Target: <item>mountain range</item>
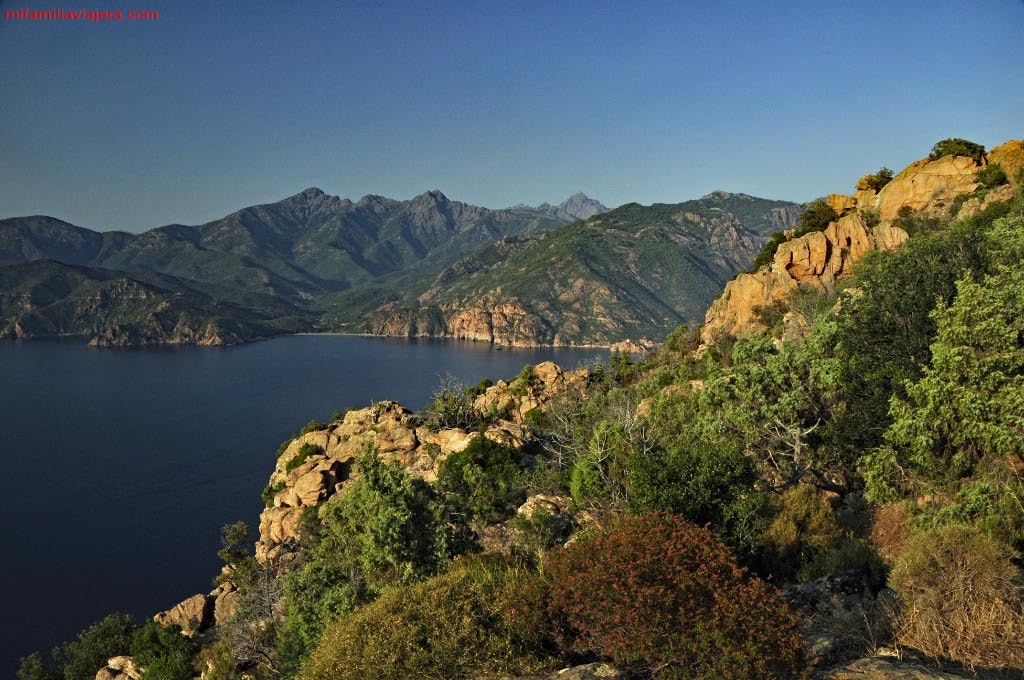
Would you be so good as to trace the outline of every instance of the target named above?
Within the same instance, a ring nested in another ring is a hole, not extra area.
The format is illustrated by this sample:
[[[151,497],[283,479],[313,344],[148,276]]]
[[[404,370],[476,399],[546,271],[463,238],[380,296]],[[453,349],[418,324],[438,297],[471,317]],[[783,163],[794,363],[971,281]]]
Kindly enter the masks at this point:
[[[797,204],[719,192],[686,203],[648,206],[629,204],[613,211],[580,192],[559,205],[522,206],[493,210],[454,201],[435,189],[405,202],[370,194],[354,202],[311,188],[278,202],[249,207],[198,227],[173,224],[138,233],[92,231],[44,215],[0,220],[0,337],[85,336],[98,345],[133,345],[158,343],[229,344],[286,332],[321,330],[415,336],[465,337],[515,345],[611,344],[630,338],[662,336],[679,323],[697,321],[728,279],[748,266],[771,232],[793,225],[801,208]]]

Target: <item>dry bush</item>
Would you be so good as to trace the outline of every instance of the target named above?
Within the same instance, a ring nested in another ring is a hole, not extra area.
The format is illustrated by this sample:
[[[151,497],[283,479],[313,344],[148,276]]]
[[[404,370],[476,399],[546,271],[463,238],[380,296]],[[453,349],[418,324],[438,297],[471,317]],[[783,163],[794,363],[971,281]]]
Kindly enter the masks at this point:
[[[906,543],[909,526],[909,516],[905,503],[897,501],[882,505],[875,510],[870,533],[870,539],[880,554],[887,562],[892,563],[902,551]]]
[[[834,542],[838,535],[834,512],[826,499],[811,485],[799,484],[785,491],[778,500],[777,512],[763,537],[765,549],[763,557],[766,568],[778,580],[785,582],[795,579],[802,566],[824,551]]]
[[[775,587],[741,570],[727,545],[716,535],[677,516],[658,514],[623,519],[614,529],[548,552],[544,586],[533,594],[534,606],[523,607],[528,614],[546,607],[545,615],[524,618],[525,630],[539,624],[546,629],[541,636],[555,640],[564,652],[607,658],[659,680],[760,680],[805,678],[804,639],[797,627],[798,616],[784,603]]]
[[[900,605],[894,616],[893,626],[896,639],[900,644],[916,649],[933,658],[950,660],[971,666],[1024,669],[1024,593],[1020,571],[1013,562],[1014,553],[1006,545],[970,527],[946,526],[931,529],[913,536],[897,560],[890,578],[890,584],[900,597]]]

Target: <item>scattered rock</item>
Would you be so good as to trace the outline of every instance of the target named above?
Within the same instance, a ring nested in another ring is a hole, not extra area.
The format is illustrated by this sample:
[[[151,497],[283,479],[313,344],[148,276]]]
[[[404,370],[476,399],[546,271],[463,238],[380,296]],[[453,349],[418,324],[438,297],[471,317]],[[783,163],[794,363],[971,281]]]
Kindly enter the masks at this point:
[[[554,680],[627,680],[631,676],[625,671],[620,670],[609,664],[600,662],[573,667],[560,670],[550,677]]]
[[[965,680],[969,679],[982,680],[1000,678],[1009,678],[1013,676],[980,671],[973,673],[925,665],[919,662],[888,657],[872,657],[860,659],[844,666],[830,670],[823,675],[816,676],[824,680]]]

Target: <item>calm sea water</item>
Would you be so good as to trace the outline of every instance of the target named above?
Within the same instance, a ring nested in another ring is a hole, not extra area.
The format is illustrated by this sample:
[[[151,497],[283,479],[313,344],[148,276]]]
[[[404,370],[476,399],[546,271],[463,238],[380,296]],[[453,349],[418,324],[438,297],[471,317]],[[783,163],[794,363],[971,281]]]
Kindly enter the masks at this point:
[[[208,591],[218,570],[219,529],[240,518],[256,528],[262,504],[259,496],[273,467],[277,445],[311,419],[327,420],[334,410],[391,398],[416,411],[427,404],[442,375],[451,374],[468,384],[514,376],[525,364],[553,360],[568,368],[608,354],[600,350],[499,350],[481,343],[397,340],[344,336],[294,336],[227,349],[96,350],[76,341],[0,342],[0,453],[6,482],[0,492],[0,547],[4,560],[0,591],[5,613],[0,624],[0,677],[13,677],[17,659],[37,649],[46,650],[114,610],[144,618],[195,593]]]

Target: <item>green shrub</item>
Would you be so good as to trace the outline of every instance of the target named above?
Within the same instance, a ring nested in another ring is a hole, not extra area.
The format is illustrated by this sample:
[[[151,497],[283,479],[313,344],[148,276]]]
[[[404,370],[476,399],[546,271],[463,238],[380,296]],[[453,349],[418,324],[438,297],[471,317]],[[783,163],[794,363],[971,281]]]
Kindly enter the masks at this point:
[[[894,172],[890,169],[884,166],[877,173],[864,175],[857,181],[855,189],[859,190],[870,190],[878,192],[894,178]]]
[[[798,617],[786,607],[775,588],[743,571],[725,544],[714,534],[677,516],[659,514],[626,518],[612,531],[587,538],[550,552],[546,560],[542,592],[526,596],[546,603],[547,620],[535,621],[566,651],[609,658],[662,679],[800,678],[808,675],[803,659],[803,640],[797,628]]]
[[[872,587],[878,589],[885,585],[888,570],[884,561],[870,543],[862,539],[846,536],[837,541],[835,545],[813,557],[799,572],[798,581],[805,582],[845,571],[860,570],[866,574]]]
[[[441,383],[434,393],[434,401],[423,410],[421,417],[425,425],[431,430],[435,432],[445,429],[452,429],[456,428],[469,429],[474,428],[482,421],[474,408],[473,397],[465,386],[453,376],[449,375],[442,378]]]
[[[198,646],[192,639],[182,635],[178,625],[162,626],[153,621],[148,621],[135,632],[132,641],[132,654],[136,664],[145,669],[144,674],[146,678],[158,678],[162,680],[190,680],[194,677],[193,658],[198,651]]]
[[[724,439],[716,441],[703,437],[697,438],[680,434],[669,439],[665,446],[652,447],[636,453],[628,462],[629,500],[631,508],[636,512],[647,513],[658,511],[676,513],[701,526],[708,525],[728,542],[734,550],[744,554],[752,553],[758,529],[750,529],[761,521],[760,507],[764,498],[754,490],[759,477],[753,457],[745,454],[738,442]]]
[[[435,574],[447,565],[447,545],[445,531],[440,525],[437,500],[432,489],[423,480],[411,478],[401,463],[384,463],[374,448],[368,446],[356,460],[356,480],[323,508],[323,522],[302,568],[289,574],[284,582],[288,614],[286,626],[298,645],[310,648],[317,640],[324,626],[362,603],[373,601],[387,586],[411,583]]]
[[[963,156],[972,158],[976,163],[981,164],[984,158],[985,151],[985,147],[970,141],[960,138],[949,138],[938,142],[934,145],[929,156],[930,160],[936,160],[945,156]]]
[[[109,658],[120,655],[130,655],[132,651],[132,636],[136,628],[131,616],[120,614],[111,614],[82,631],[74,641],[65,642],[52,650],[48,662],[39,652],[21,659],[18,675],[20,680],[77,680],[94,678],[98,670],[106,665]]]
[[[484,394],[488,388],[494,385],[493,381],[489,378],[483,378],[478,384],[478,385],[467,388],[466,392],[468,396],[475,397]]]
[[[764,560],[766,569],[778,580],[789,581],[795,578],[803,566],[828,549],[837,537],[835,517],[831,507],[814,487],[803,483],[787,489],[778,500],[775,516],[764,534]]]
[[[535,383],[535,377],[533,365],[526,364],[516,378],[511,381],[509,391],[512,395],[521,397],[526,395],[529,389]]]
[[[513,598],[533,576],[524,570],[508,567],[498,561],[475,558],[461,561],[448,573],[409,587],[389,589],[376,601],[341,619],[327,629],[320,643],[298,674],[299,680],[361,680],[368,678],[383,680],[469,678],[520,675],[538,671],[545,665],[544,653],[538,641],[524,634],[511,609]]]
[[[976,174],[977,180],[986,188],[992,188],[1004,184],[1008,182],[1007,174],[1000,164],[996,163],[992,163]]]
[[[299,434],[302,435],[317,431],[323,430],[328,428],[330,424],[317,421],[318,420],[312,419],[300,430]]]
[[[692,330],[685,324],[679,326],[669,333],[664,342],[663,345],[666,350],[683,354],[689,354],[696,350],[700,344],[700,335],[697,329]]]
[[[286,473],[294,470],[300,466],[310,457],[316,455],[320,455],[324,453],[324,449],[320,446],[306,441],[300,448],[297,454],[286,463]]]
[[[901,605],[894,620],[894,631],[899,642],[934,658],[993,668],[1024,668],[1024,622],[1021,572],[1013,561],[1015,555],[1006,545],[972,528],[959,526],[943,526],[920,533],[911,538],[905,550],[897,559],[890,577],[890,585],[900,595]]]
[[[500,444],[478,434],[462,451],[453,453],[446,458],[439,471],[436,487],[452,510],[464,517],[467,524],[479,521],[486,523],[502,519],[519,504],[525,500],[525,487],[523,473],[519,465],[521,453],[515,449]]]
[[[865,224],[869,227],[876,227],[880,222],[880,214],[877,208],[862,208],[858,211]]]
[[[286,480],[280,480],[273,484],[268,484],[261,493],[261,497],[268,509],[272,504],[276,495],[286,488]]]

